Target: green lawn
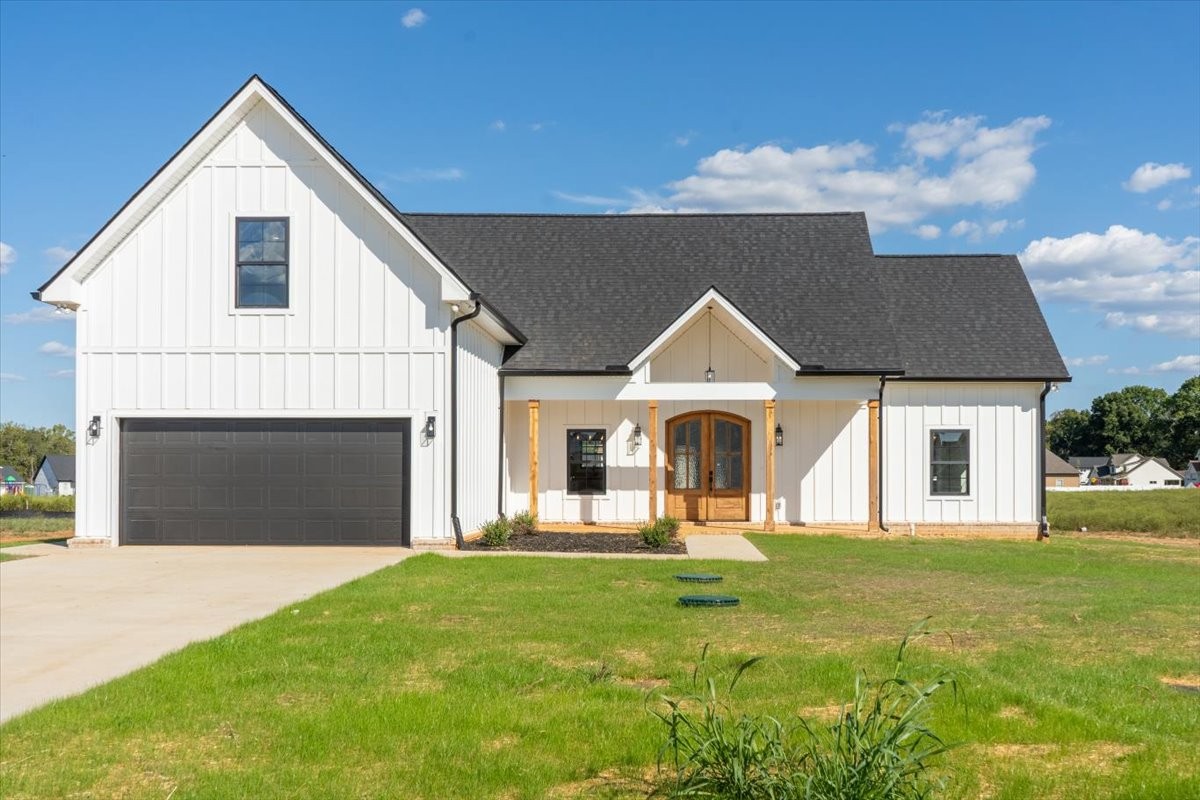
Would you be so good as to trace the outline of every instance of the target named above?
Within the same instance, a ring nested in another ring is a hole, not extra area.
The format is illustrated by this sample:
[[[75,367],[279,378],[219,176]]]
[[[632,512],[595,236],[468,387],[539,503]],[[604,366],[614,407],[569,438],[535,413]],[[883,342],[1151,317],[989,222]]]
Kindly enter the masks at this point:
[[[1193,542],[1139,542],[1057,537],[1049,541],[891,540],[759,535],[751,537],[772,560],[764,564],[496,557],[460,559],[423,555],[166,658],[149,668],[0,727],[0,795],[9,800],[28,797],[225,798],[321,797],[510,798],[622,796],[654,763],[662,733],[646,711],[647,691],[683,683],[706,641],[720,662],[767,656],[738,687],[736,699],[748,711],[819,716],[852,692],[855,668],[886,673],[904,630],[927,614],[945,635],[922,639],[909,652],[913,668],[945,665],[957,671],[966,691],[956,706],[948,694],[936,704],[935,728],[961,745],[943,761],[953,798],[1192,798],[1200,796],[1200,695],[1169,688],[1162,678],[1200,679],[1200,551]],[[673,603],[684,587],[670,578],[679,569],[719,571],[744,604],[734,609],[682,609]]]
[[[1200,537],[1200,489],[1165,489],[1145,491],[1047,492],[1047,511],[1052,530],[1074,531],[1086,526],[1089,531],[1115,531],[1148,533],[1191,538]]]

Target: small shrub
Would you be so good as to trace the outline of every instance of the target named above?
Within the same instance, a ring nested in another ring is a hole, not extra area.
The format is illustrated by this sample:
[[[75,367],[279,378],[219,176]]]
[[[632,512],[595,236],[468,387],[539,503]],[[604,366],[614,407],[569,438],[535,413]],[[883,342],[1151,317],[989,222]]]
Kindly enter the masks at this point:
[[[925,800],[943,787],[926,774],[935,758],[950,749],[927,725],[931,699],[947,685],[957,694],[957,683],[951,674],[942,671],[924,683],[903,678],[903,656],[912,635],[925,635],[923,621],[903,638],[892,677],[875,684],[860,673],[856,679],[854,696],[835,722],[817,727],[800,717],[790,729],[773,716],[736,714],[727,701],[744,672],[761,659],[753,658],[739,664],[723,690],[707,664],[707,644],[692,675],[692,692],[680,699],[663,698],[666,711],[650,711],[667,727],[667,738],[659,753],[659,769],[667,755],[673,770],[661,780],[654,794],[667,797],[746,798],[777,798],[785,800]]]
[[[674,522],[675,530],[678,530],[678,521],[668,517],[663,517],[652,523],[639,527],[639,533],[644,544],[652,548],[660,548],[670,541],[674,533],[670,523]]]
[[[511,517],[511,527],[513,535],[529,535],[536,534],[537,530],[538,518],[527,510],[518,512]]]
[[[502,518],[487,522],[481,527],[482,535],[482,540],[485,545],[492,547],[501,547],[507,545],[512,533],[512,524],[507,520]]]
[[[669,515],[665,515],[658,518],[658,522],[668,529],[670,537],[676,536],[679,532],[681,524],[679,519]]]

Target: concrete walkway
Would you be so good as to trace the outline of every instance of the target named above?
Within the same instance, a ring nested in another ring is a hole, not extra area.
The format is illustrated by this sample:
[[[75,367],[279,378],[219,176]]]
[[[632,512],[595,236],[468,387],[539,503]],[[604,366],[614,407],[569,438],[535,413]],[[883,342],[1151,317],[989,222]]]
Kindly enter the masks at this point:
[[[761,562],[769,560],[755,546],[741,535],[722,535],[692,534],[685,539],[689,557],[693,559],[704,559]]]
[[[41,556],[0,563],[0,722],[51,700],[72,695],[132,671],[190,643],[215,637],[241,624],[267,615],[282,607],[400,561],[413,553],[401,548],[300,547],[135,547],[73,550],[46,545],[6,549],[8,553]]]

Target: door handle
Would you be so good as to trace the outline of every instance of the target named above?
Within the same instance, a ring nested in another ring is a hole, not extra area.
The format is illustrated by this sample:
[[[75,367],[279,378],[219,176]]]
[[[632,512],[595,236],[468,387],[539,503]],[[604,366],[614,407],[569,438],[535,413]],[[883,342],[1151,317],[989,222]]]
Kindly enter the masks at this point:
[[[713,470],[709,470],[709,488],[710,494],[714,489],[714,474]]]

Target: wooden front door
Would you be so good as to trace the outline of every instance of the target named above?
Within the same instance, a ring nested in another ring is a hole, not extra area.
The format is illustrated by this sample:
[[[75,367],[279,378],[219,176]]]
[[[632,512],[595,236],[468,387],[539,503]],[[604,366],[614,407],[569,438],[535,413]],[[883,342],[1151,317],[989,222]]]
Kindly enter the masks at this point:
[[[750,422],[743,418],[719,412],[698,412],[675,417],[667,422],[666,510],[669,515],[688,521],[746,521],[749,515]]]

